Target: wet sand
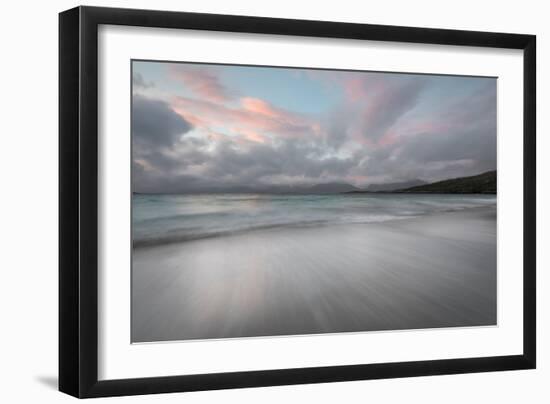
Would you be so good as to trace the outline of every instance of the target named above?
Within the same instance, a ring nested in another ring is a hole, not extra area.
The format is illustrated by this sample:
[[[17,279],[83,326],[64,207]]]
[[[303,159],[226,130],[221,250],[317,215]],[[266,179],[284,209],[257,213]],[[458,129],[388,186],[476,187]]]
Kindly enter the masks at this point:
[[[136,248],[133,253],[132,292],[132,342],[138,342],[347,332],[492,325],[496,323],[496,208],[486,207],[373,224],[349,225],[296,229],[276,229],[155,247]]]

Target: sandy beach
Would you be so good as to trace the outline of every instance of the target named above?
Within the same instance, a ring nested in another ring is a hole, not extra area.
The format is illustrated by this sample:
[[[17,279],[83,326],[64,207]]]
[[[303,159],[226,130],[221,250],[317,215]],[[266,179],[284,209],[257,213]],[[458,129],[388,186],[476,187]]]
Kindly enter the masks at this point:
[[[133,252],[132,292],[132,342],[138,342],[347,332],[491,325],[496,325],[496,207],[491,206],[376,223],[262,230],[151,247],[136,248]]]

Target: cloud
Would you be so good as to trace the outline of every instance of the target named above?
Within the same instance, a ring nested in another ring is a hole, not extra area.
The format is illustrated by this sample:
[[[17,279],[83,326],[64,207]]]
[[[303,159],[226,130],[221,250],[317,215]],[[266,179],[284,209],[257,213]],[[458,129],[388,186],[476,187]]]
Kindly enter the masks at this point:
[[[358,141],[365,143],[375,143],[387,136],[394,125],[398,123],[409,111],[414,109],[418,104],[423,91],[427,89],[427,81],[422,76],[400,75],[383,75],[375,73],[360,73],[342,75],[341,80],[346,96],[348,115],[353,116],[355,120],[352,130],[355,137]]]
[[[265,142],[271,138],[302,137],[315,136],[319,129],[319,124],[311,118],[276,107],[263,100],[248,97],[240,100],[240,104],[236,106],[228,106],[206,100],[198,100],[186,97],[174,97],[172,101],[172,108],[188,121],[193,123],[196,127],[206,129],[220,127],[231,135],[261,142]]]
[[[221,82],[214,69],[209,69],[200,66],[179,64],[171,64],[169,68],[170,75],[176,80],[181,82],[185,87],[189,89],[198,97],[211,102],[222,103],[231,100],[231,95]]]
[[[393,83],[384,88],[374,92],[368,97],[367,106],[364,112],[362,125],[361,129],[366,137],[374,140],[378,140],[384,136],[392,126],[410,110],[414,108],[422,91],[425,87],[425,81],[420,78],[415,78],[397,83]]]
[[[496,168],[497,149],[496,144],[496,82],[490,82],[468,96],[457,99],[442,108],[427,121],[422,123],[416,122],[404,128],[405,136],[401,136],[398,141],[370,152],[368,160],[365,164],[365,169],[370,175],[383,177],[390,175],[396,179],[417,178],[435,180],[475,174]]]
[[[182,163],[179,155],[176,151],[176,147],[181,141],[181,137],[192,129],[191,124],[174,112],[166,102],[150,99],[143,96],[134,94],[132,100],[132,135],[134,179],[134,184],[140,184],[147,181],[158,174],[166,175]]]
[[[321,86],[326,86],[338,101],[327,110],[315,115],[300,113],[285,107],[284,99],[267,99],[245,95],[244,87],[229,88],[220,81],[220,68],[176,64],[169,67],[167,83],[178,83],[173,92],[154,93],[163,100],[133,95],[133,168],[134,189],[139,192],[197,192],[223,190],[258,189],[276,185],[348,182],[361,186],[371,183],[404,181],[418,178],[429,181],[474,174],[496,168],[496,81],[492,79],[455,78],[432,76],[346,72],[318,71],[303,76]],[[299,86],[288,91],[303,91]],[[180,84],[188,91],[179,92]]]
[[[154,82],[150,81],[150,82],[145,81],[142,75],[138,72],[133,72],[132,75],[132,82],[134,89],[138,88],[143,89],[154,87]]]
[[[364,145],[372,145],[378,143],[387,143],[395,140],[394,126],[399,124],[409,111],[414,110],[420,103],[424,92],[429,89],[429,80],[420,75],[398,74],[388,74],[369,72],[328,71],[313,70],[308,72],[308,77],[321,83],[333,92],[341,92],[344,100],[336,109],[329,113],[330,122],[326,123],[327,146],[338,147],[350,139]]]
[[[338,176],[344,175],[355,163],[352,157],[341,158],[321,156],[322,152],[317,144],[295,139],[288,139],[276,146],[264,144],[253,144],[246,150],[235,149],[230,142],[221,143],[212,156],[212,163],[208,167],[205,173],[210,177],[231,181],[235,179],[249,185],[270,184],[270,177],[293,179],[307,183],[313,180],[318,182]]]
[[[181,135],[187,132],[191,129],[191,124],[179,115],[173,111],[169,104],[163,101],[150,99],[139,95],[134,95],[132,102],[132,131],[133,141],[139,146],[143,145],[153,149],[159,147],[169,147],[173,145]]]

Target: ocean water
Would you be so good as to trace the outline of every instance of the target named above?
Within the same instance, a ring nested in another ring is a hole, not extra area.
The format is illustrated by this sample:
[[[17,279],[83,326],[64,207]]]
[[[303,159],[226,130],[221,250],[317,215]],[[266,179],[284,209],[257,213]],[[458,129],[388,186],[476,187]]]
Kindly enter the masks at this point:
[[[305,195],[233,194],[169,195],[154,195],[134,194],[132,200],[132,235],[134,248],[149,246],[157,246],[185,241],[240,234],[262,229],[327,226],[343,224],[369,224],[421,216],[437,213],[462,210],[470,208],[496,205],[496,195],[436,195],[404,194],[351,194]]]

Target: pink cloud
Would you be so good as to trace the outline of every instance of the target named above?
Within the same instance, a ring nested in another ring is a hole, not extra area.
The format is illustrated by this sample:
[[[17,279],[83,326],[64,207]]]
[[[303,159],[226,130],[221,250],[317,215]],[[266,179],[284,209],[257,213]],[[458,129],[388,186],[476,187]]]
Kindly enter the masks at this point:
[[[245,110],[247,110],[251,112],[260,114],[265,115],[269,117],[275,118],[281,114],[273,108],[270,104],[260,99],[247,97],[241,99],[241,103]]]
[[[421,88],[418,80],[412,80],[405,78],[398,80],[393,77],[373,72],[333,71],[309,71],[308,74],[311,79],[315,79],[330,87],[339,89],[343,97],[341,111],[346,117],[347,132],[352,140],[359,144],[373,146],[384,146],[398,142],[402,123],[398,121],[407,111],[415,106],[417,95]]]
[[[372,92],[379,92],[384,90],[384,76],[377,73],[358,71],[338,71],[316,70],[308,70],[304,72],[308,77],[332,88],[339,88],[344,94],[348,102],[358,101],[367,99]]]
[[[383,146],[388,146],[397,143],[399,139],[399,137],[397,133],[393,131],[389,130],[378,140],[378,145]]]
[[[258,143],[265,143],[268,139],[264,136],[257,132],[251,131],[247,132],[245,132],[244,135],[245,136],[247,140]]]
[[[197,100],[184,97],[174,97],[171,105],[174,111],[190,122],[196,127],[208,130],[212,128],[220,128],[234,136],[241,137],[250,141],[265,143],[270,140],[270,135],[285,137],[291,137],[310,136],[319,133],[320,129],[319,123],[306,117],[283,109],[277,108],[263,100],[254,98],[242,98],[240,105],[231,107],[218,103],[202,100]]]
[[[199,96],[212,102],[226,102],[231,98],[227,90],[220,81],[218,77],[210,70],[201,67],[178,65],[170,65],[169,70],[170,73],[173,78],[181,82],[194,93]]]

